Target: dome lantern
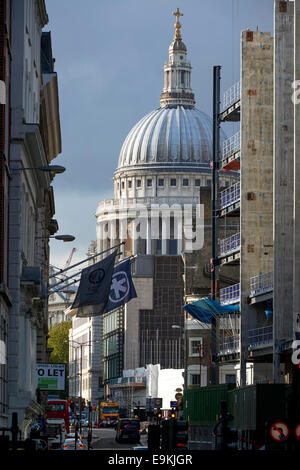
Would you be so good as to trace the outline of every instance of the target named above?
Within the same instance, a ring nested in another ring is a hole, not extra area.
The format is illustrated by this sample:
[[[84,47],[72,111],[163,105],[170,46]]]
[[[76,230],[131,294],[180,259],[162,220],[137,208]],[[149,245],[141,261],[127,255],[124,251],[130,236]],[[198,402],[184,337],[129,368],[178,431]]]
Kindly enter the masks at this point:
[[[169,61],[164,66],[164,86],[160,102],[161,107],[182,105],[182,106],[190,108],[194,107],[195,103],[194,95],[191,88],[191,65],[189,61],[187,61],[187,49],[182,40],[180,29],[181,29],[181,25],[179,22],[179,17],[184,15],[178,10],[172,14],[176,16],[174,39],[169,48]]]

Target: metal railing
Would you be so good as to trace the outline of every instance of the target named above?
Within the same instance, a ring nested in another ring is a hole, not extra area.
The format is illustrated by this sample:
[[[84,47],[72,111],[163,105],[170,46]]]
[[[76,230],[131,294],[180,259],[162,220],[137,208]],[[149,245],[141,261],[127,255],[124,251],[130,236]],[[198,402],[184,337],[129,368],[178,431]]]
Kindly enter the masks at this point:
[[[254,347],[272,343],[273,339],[273,325],[254,329],[248,331],[248,347],[252,348]]]
[[[273,272],[269,272],[267,273],[258,275],[251,278],[250,279],[250,297],[271,291],[273,288]]]
[[[233,135],[229,138],[223,141],[222,148],[222,159],[224,159],[229,156],[240,150],[241,142],[240,130],[237,133]]]
[[[225,239],[220,239],[219,242],[220,249],[219,254],[220,256],[227,255],[234,252],[239,250],[240,248],[240,232],[237,233]]]
[[[235,335],[229,336],[224,339],[224,340],[220,345],[220,354],[227,354],[231,353],[238,352],[240,348],[240,336],[241,335],[237,334]]]
[[[270,326],[262,327],[254,329],[248,331],[248,340],[247,345],[248,349],[252,349],[260,346],[272,344],[273,340],[273,327],[271,324]],[[237,335],[232,335],[225,338],[221,344],[220,342],[220,347],[219,354],[228,354],[236,352],[239,352],[240,348],[240,334],[235,334]]]
[[[223,96],[223,111],[230,107],[231,105],[240,100],[240,82],[238,82],[233,85],[227,90],[226,91]]]
[[[240,200],[240,183],[237,183],[232,186],[220,192],[220,208],[223,209],[231,205]]]
[[[111,379],[107,382],[111,385],[114,385],[136,383],[144,383],[146,382],[146,378],[144,377],[124,377],[120,378]]]
[[[226,305],[239,302],[240,300],[240,282],[236,284],[220,289],[220,301],[221,305]]]

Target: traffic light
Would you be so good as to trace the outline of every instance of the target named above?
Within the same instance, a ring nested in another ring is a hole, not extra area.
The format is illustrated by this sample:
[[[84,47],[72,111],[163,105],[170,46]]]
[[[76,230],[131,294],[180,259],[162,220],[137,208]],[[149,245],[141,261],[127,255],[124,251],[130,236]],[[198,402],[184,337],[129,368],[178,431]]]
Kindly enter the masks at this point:
[[[171,419],[176,419],[176,415],[175,410],[172,409],[171,414],[170,415]]]
[[[188,421],[180,420],[176,420],[175,427],[175,448],[187,448],[188,436]]]
[[[69,398],[68,403],[72,413],[74,412],[75,406],[74,402],[71,398],[70,400]]]
[[[148,450],[151,451],[155,451],[160,449],[160,427],[158,424],[154,425],[155,424],[149,424],[148,429]]]
[[[156,416],[158,422],[161,420],[162,416],[162,414],[160,409],[157,409]]]

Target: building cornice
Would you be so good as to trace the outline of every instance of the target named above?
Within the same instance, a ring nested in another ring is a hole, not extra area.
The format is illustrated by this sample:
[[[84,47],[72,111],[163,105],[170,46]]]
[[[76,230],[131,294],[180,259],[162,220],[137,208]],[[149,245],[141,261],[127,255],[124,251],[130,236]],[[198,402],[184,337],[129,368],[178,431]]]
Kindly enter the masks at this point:
[[[49,19],[46,8],[45,0],[37,0],[37,8],[40,20],[41,29],[42,28],[49,22]]]

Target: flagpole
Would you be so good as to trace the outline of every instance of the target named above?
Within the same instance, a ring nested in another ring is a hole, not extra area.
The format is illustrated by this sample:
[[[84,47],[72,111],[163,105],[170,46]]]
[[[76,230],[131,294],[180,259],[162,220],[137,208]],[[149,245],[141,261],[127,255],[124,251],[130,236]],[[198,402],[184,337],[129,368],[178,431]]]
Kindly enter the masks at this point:
[[[61,274],[79,265],[96,257],[101,255],[102,254],[112,250],[126,243],[125,242],[125,241],[122,242],[114,246],[96,254],[81,261],[64,269],[59,271],[52,275],[47,278],[50,279],[57,276],[59,274]],[[72,277],[74,276],[69,276]]]
[[[63,279],[56,283],[50,286],[49,285],[49,289],[53,289],[54,287],[58,286],[73,278],[82,273],[82,269],[72,275]],[[114,266],[116,267],[120,264],[129,259],[130,261],[136,257],[137,257],[137,255],[133,255],[133,256],[126,258],[122,260]],[[73,284],[78,281],[80,280],[78,279],[76,280],[75,280],[70,284],[69,285]],[[100,253],[98,254],[92,257],[99,256]],[[119,253],[117,253],[117,255],[121,254],[121,252]],[[84,261],[86,261],[85,259]]]
[[[81,279],[75,279],[75,280],[66,285],[61,287],[58,289],[52,290],[52,286],[48,288],[50,289],[49,290],[46,296],[46,297],[55,293],[58,293],[64,291],[64,289],[66,289],[70,286],[79,281]],[[74,292],[75,294],[75,291]]]

